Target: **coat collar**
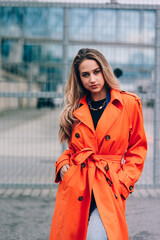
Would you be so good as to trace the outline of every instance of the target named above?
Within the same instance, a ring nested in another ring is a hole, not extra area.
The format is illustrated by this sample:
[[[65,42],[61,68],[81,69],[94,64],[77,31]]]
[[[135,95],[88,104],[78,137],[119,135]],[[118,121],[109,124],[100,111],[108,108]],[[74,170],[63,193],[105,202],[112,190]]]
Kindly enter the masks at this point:
[[[102,139],[103,139],[105,135],[116,119],[121,111],[123,104],[123,103],[120,92],[116,90],[112,89],[111,90],[111,99],[109,103],[102,114],[101,118],[99,120],[95,131],[94,126],[91,114],[86,101],[86,95],[80,100],[81,106],[73,112],[74,116],[77,118],[91,129],[94,134],[96,134],[99,145]]]
[[[111,92],[111,101],[109,101],[113,103],[115,100],[118,100],[121,104],[123,107],[123,101],[122,100],[120,91],[112,89],[110,90]],[[86,105],[86,99],[87,95],[83,95],[85,96],[80,100],[80,103],[84,105],[85,103]]]

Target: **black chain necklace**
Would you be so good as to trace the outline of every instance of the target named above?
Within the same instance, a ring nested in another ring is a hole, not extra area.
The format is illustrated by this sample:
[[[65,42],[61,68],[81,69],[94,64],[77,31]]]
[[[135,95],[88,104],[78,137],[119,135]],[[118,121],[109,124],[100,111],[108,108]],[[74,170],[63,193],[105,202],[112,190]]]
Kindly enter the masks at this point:
[[[95,111],[97,111],[103,109],[105,107],[107,100],[107,96],[106,98],[102,105],[97,108],[93,108],[91,104],[91,100],[90,99],[88,103],[90,110]]]

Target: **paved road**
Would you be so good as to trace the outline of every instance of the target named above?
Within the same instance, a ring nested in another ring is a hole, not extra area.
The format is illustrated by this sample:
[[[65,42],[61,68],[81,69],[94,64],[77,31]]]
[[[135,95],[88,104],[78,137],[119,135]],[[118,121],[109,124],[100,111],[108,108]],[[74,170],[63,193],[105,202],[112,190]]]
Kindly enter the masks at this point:
[[[15,196],[5,195],[0,197],[0,240],[48,240],[49,236],[50,226],[54,209],[55,199],[55,193],[39,196],[40,192],[35,190],[34,195],[32,192],[32,196]],[[151,196],[144,197],[142,193],[137,194],[139,195],[130,195],[127,200],[126,211],[126,217],[128,224],[130,240],[159,240],[160,238],[160,194],[158,198],[153,194],[154,197],[149,197]]]
[[[131,197],[133,198],[128,199],[127,203],[126,214],[126,220],[127,218],[130,240],[159,240],[160,238],[160,214],[159,216],[160,210],[160,201],[159,197],[157,198],[150,198],[152,197],[147,198],[139,197],[141,198],[137,198]]]

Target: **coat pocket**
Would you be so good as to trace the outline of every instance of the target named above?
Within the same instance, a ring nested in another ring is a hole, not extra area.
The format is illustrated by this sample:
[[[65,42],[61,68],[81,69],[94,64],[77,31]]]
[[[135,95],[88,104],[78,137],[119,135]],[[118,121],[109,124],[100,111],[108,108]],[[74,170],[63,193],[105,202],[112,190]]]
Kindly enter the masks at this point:
[[[64,190],[66,189],[69,184],[69,183],[74,176],[74,171],[76,167],[75,165],[71,165],[69,169],[68,169],[64,175],[62,182],[62,186]]]
[[[111,173],[113,174],[113,185],[115,193],[115,194],[119,194],[117,195],[121,196],[122,191],[121,187],[122,185],[119,180],[116,172]]]

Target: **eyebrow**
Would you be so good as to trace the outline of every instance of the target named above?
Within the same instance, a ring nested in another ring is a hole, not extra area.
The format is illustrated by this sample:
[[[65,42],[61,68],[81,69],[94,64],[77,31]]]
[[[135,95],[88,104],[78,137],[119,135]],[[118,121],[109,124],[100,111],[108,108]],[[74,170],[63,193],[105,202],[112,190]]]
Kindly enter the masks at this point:
[[[100,68],[98,67],[92,70],[93,71],[98,70],[99,69],[100,71]],[[81,74],[84,74],[89,72],[81,72]]]

